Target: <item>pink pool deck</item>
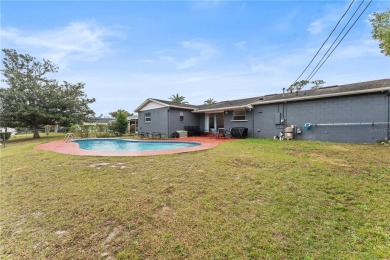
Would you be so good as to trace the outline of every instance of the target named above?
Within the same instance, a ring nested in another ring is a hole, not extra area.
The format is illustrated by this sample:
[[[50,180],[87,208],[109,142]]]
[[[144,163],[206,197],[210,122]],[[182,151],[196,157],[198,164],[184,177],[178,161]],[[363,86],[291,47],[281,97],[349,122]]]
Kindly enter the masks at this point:
[[[137,152],[123,151],[114,152],[110,151],[96,151],[80,149],[78,144],[74,142],[56,141],[35,146],[36,149],[41,150],[51,151],[63,154],[75,155],[88,156],[149,156],[170,154],[174,154],[190,152],[205,150],[213,148],[217,146],[221,143],[234,140],[235,139],[227,139],[211,137],[188,137],[186,138],[167,139],[163,139],[172,142],[193,142],[200,143],[200,145],[188,148],[175,149],[171,150],[149,151],[141,151]],[[153,141],[152,139],[147,141]]]

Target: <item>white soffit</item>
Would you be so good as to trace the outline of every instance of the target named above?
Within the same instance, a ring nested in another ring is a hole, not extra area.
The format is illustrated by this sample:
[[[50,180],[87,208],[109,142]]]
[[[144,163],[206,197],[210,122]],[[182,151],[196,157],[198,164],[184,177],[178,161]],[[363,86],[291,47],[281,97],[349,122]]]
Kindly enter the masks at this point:
[[[166,107],[168,106],[164,105],[151,101],[149,102],[138,111],[142,111],[156,109]]]

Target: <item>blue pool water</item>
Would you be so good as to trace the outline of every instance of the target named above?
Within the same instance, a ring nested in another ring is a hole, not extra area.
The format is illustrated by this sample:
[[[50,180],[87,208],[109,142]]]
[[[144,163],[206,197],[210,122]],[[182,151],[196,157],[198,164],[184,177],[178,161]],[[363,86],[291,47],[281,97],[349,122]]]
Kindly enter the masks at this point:
[[[158,141],[144,141],[132,140],[110,139],[85,139],[81,140],[75,140],[74,142],[78,143],[80,149],[100,151],[149,151],[170,150],[175,149],[188,148],[200,145],[200,143],[190,142],[180,142]]]

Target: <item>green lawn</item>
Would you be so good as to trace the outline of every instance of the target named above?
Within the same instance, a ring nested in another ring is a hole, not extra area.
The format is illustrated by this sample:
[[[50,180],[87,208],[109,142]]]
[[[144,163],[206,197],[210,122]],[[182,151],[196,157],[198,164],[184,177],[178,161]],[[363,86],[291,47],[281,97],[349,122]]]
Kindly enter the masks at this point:
[[[147,157],[83,157],[59,154],[32,149],[37,144],[63,137],[43,137],[39,140],[14,138],[5,148],[0,148],[1,156],[0,250],[1,258],[20,259],[104,259],[112,257],[122,259],[354,259],[390,259],[390,147],[378,145],[361,145],[292,141],[281,141],[251,139],[229,142],[211,150],[182,154]]]

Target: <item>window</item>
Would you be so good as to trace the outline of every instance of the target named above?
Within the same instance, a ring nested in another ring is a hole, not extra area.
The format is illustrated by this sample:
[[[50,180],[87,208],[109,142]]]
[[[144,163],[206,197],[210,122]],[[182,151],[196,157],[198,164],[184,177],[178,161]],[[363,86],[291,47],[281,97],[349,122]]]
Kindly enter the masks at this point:
[[[150,122],[151,122],[151,113],[145,113],[144,119],[145,117],[145,123]]]
[[[246,115],[245,110],[242,110],[238,111],[233,111],[233,117],[232,121],[241,121],[246,120]]]
[[[183,111],[180,111],[180,122],[183,122],[184,120],[184,115]]]

